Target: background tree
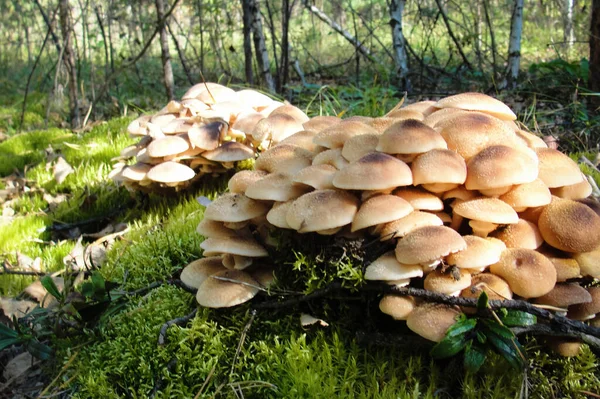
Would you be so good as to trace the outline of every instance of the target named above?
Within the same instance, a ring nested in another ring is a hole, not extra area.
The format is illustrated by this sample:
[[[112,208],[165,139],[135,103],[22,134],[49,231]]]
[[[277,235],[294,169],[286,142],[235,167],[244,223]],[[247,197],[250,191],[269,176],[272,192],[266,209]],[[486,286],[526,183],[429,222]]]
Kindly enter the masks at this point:
[[[170,100],[174,99],[174,83],[173,72],[169,47],[169,40],[166,26],[165,11],[165,4],[164,0],[155,0],[155,3],[157,15],[157,27],[159,30],[161,50],[161,57],[164,76],[164,84],[167,98]]]

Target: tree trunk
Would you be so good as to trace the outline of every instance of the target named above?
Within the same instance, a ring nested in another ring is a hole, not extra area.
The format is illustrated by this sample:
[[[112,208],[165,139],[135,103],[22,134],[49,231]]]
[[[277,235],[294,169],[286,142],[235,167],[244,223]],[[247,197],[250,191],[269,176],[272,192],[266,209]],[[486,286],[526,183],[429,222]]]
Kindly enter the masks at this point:
[[[60,22],[64,46],[63,55],[63,60],[67,68],[68,74],[69,98],[71,124],[72,128],[78,128],[80,125],[80,113],[78,104],[77,79],[77,72],[75,54],[73,47],[72,28],[70,14],[69,0],[60,0],[59,7]]]
[[[391,27],[394,52],[394,58],[396,66],[396,76],[401,90],[410,91],[410,82],[408,76],[408,57],[405,44],[405,39],[403,32],[402,18],[406,0],[389,0],[388,4],[390,16],[390,23]]]
[[[523,8],[524,0],[515,0],[511,21],[511,28],[508,53],[508,61],[506,77],[506,88],[511,89],[515,88],[519,73],[521,54],[520,52],[521,48],[521,43],[523,23]]]
[[[295,1],[290,2],[289,0],[282,0],[282,28],[281,61],[280,86],[277,90],[281,93],[284,93],[285,87],[287,84],[289,77],[289,66],[290,62],[289,57],[290,50],[289,41],[289,25],[291,16]]]
[[[564,39],[566,46],[567,50],[567,54],[569,53],[573,45],[575,40],[573,24],[574,0],[565,0],[564,28]]]
[[[255,51],[259,68],[267,89],[272,92],[275,92],[275,87],[273,77],[270,70],[270,63],[267,49],[264,35],[262,21],[258,4],[256,0],[248,0],[250,4],[250,9],[252,17],[252,28]]]
[[[592,0],[592,6],[591,18],[590,39],[589,43],[590,49],[589,82],[589,89],[595,93],[600,93],[600,0]],[[589,96],[591,106],[593,111],[596,111],[600,106],[600,96]]]
[[[169,48],[168,34],[166,27],[166,21],[164,20],[165,10],[165,5],[163,0],[155,0],[155,2],[157,13],[157,21],[160,32],[161,55],[164,77],[164,83],[167,97],[169,101],[174,99],[174,81]]]
[[[242,0],[243,24],[243,45],[244,51],[245,69],[245,73],[246,83],[250,85],[254,85],[253,68],[251,27],[252,21],[252,17],[250,7],[250,2],[247,0]]]

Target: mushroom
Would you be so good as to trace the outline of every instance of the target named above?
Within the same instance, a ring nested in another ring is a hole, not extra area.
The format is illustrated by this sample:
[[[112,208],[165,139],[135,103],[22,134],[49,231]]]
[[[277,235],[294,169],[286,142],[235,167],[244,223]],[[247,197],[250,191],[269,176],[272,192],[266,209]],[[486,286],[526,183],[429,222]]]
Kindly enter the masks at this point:
[[[401,186],[412,185],[412,174],[409,167],[403,162],[389,155],[382,153],[370,153],[344,167],[334,175],[333,183],[337,188],[355,190],[381,190]]]
[[[365,280],[374,280],[389,281],[409,279],[423,276],[423,270],[420,265],[412,264],[401,264],[396,258],[394,251],[389,251],[372,262],[365,270]]]
[[[347,140],[356,135],[372,134],[377,135],[377,131],[370,126],[362,122],[343,120],[342,121],[322,130],[314,136],[313,141],[314,144],[326,147],[331,149],[338,148],[342,148]]]
[[[219,197],[208,205],[205,211],[205,217],[216,221],[229,222],[240,222],[249,220],[258,216],[266,214],[269,210],[269,206],[261,202],[249,198],[242,194],[227,193]]]
[[[456,321],[461,312],[458,307],[444,304],[434,303],[422,303],[414,308],[410,313],[406,319],[408,328],[425,339],[436,342],[440,342],[445,336],[446,332]]]
[[[363,202],[352,222],[351,231],[353,232],[368,227],[393,221],[402,218],[412,212],[413,208],[409,202],[395,195],[381,195],[370,198]]]
[[[433,105],[438,108],[456,108],[471,111],[479,111],[494,116],[499,119],[511,121],[517,119],[516,115],[514,113],[507,105],[496,99],[483,93],[471,92],[467,92],[443,98]]]
[[[421,184],[427,190],[436,193],[446,192],[464,183],[467,177],[467,168],[464,159],[454,151],[443,149],[433,149],[416,157],[411,164],[411,170],[413,174],[413,184],[417,185]]]
[[[500,224],[510,224],[517,223],[519,218],[516,212],[507,204],[500,200],[495,198],[478,197],[473,199],[463,201],[456,204],[453,208],[454,213],[470,220],[469,224],[473,230],[473,233],[481,237],[485,237]]]
[[[295,200],[290,207],[286,216],[286,220],[289,226],[301,233],[320,231],[341,227],[351,223],[358,209],[358,199],[353,195],[347,192],[335,190],[318,190],[305,194]]]
[[[399,155],[402,160],[406,162],[412,161],[416,155],[421,154],[434,149],[448,149],[447,145],[442,136],[430,127],[419,121],[412,119],[408,119],[394,124],[384,131],[380,137],[376,150],[388,154]]]
[[[221,257],[217,256],[212,257],[208,257],[196,260],[184,267],[180,275],[180,280],[189,287],[198,288],[207,278],[216,273],[226,270],[222,263]]]
[[[441,218],[432,213],[417,211],[413,211],[404,217],[388,223],[381,226],[379,233],[382,241],[406,236],[408,234],[412,231],[425,226],[442,226],[443,222]]]
[[[387,295],[382,298],[379,303],[379,308],[381,312],[392,316],[394,320],[406,320],[417,304],[413,296],[399,296]]]
[[[436,269],[427,275],[424,281],[424,288],[430,291],[442,293],[451,296],[458,296],[462,290],[470,286],[471,284],[471,275],[467,269],[458,269],[458,272],[454,273],[450,272],[444,272],[440,269]]]
[[[414,230],[398,241],[395,251],[397,260],[401,263],[406,264],[420,264],[426,267],[430,267],[435,268],[441,261],[445,257],[452,253],[465,249],[467,245],[465,241],[457,232],[450,228],[445,226],[425,226]]]
[[[236,306],[253,298],[259,291],[259,283],[255,280],[246,272],[239,270],[227,270],[217,273],[206,279],[198,288],[196,299],[201,306],[212,308],[219,308]]]
[[[462,269],[469,269],[480,270],[489,266],[499,261],[502,252],[506,247],[503,242],[492,238],[484,238],[471,235],[467,235],[462,237],[467,245],[465,249],[458,251],[447,256],[446,261],[449,265],[454,265]]]

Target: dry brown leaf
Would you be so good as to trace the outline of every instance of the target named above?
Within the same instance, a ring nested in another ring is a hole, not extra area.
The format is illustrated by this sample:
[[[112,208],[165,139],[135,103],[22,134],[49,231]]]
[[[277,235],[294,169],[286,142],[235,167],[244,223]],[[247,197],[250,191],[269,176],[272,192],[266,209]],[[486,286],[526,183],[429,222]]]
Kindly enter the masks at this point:
[[[57,302],[55,298],[48,294],[46,290],[42,285],[40,280],[37,280],[25,288],[24,292],[39,302],[40,302],[41,306],[46,308],[52,305]],[[61,277],[51,277],[60,292],[64,291],[64,279]]]
[[[68,195],[64,194],[58,194],[54,196],[48,193],[44,193],[43,196],[43,200],[47,202],[50,211],[54,211],[61,203],[66,201],[68,199]]]
[[[0,298],[0,308],[3,312],[5,316],[12,320],[14,316],[15,317],[20,318],[26,315],[30,310],[34,309],[38,305],[35,302],[27,300],[18,300],[11,298]]]
[[[74,247],[70,252],[70,253],[63,258],[63,263],[74,271],[83,270],[86,268],[84,258],[84,254],[85,248],[82,243],[82,236],[80,235]]]
[[[26,351],[12,358],[5,366],[3,374],[4,379],[8,381],[19,377],[31,368],[35,364],[33,356],[28,352]]]
[[[57,183],[60,184],[65,180],[67,176],[73,172],[74,170],[68,162],[61,156],[59,156],[56,161],[54,165],[53,170],[54,177]]]

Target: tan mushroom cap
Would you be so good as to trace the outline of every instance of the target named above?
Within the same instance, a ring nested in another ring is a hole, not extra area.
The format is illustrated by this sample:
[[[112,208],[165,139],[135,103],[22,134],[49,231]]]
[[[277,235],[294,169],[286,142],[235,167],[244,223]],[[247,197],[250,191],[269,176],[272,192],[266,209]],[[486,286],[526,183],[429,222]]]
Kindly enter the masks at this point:
[[[423,268],[419,265],[414,265],[402,264],[396,259],[394,251],[389,251],[372,262],[365,270],[365,280],[371,280],[390,281],[422,277],[423,275]]]
[[[551,291],[544,295],[535,299],[535,303],[540,304],[548,305],[560,308],[566,308],[575,304],[588,303],[592,301],[592,297],[586,289],[575,283],[558,283]]]
[[[536,148],[535,150],[539,160],[539,178],[545,183],[547,187],[552,188],[576,184],[581,182],[583,178],[580,170],[577,164],[568,156],[557,150],[549,148]]]
[[[456,322],[458,317],[461,313],[458,307],[443,304],[433,303],[423,303],[414,308],[407,318],[407,324],[408,328],[425,339],[436,342],[440,342],[445,336],[447,330]]]
[[[291,116],[286,114],[272,114],[267,117],[257,122],[251,133],[252,138],[257,142],[260,143],[266,140],[271,140],[275,143],[277,143],[292,135],[297,132],[301,131],[304,129],[301,123]]]
[[[392,125],[381,135],[376,150],[382,152],[389,154],[420,154],[435,149],[447,149],[447,145],[442,136],[430,127],[419,121],[413,119],[403,120]]]
[[[268,256],[268,253],[264,247],[251,237],[233,236],[235,237],[219,238],[211,237],[204,240],[199,246],[204,250],[204,256],[210,256],[228,253],[234,255],[238,255],[250,257],[264,257]]]
[[[470,190],[483,190],[507,187],[511,187],[513,185],[533,182],[537,178],[538,172],[537,160],[529,154],[519,150],[503,145],[493,145],[486,148],[479,152],[470,159],[467,164],[467,177],[465,183],[465,187]]]
[[[480,195],[476,192],[465,189],[464,185],[462,185],[443,193],[441,197],[443,200],[456,199],[463,200],[467,200],[474,199]]]
[[[304,129],[308,131],[319,132],[342,121],[340,117],[334,116],[317,116],[312,118],[308,121],[303,123]]]
[[[215,221],[207,218],[203,218],[197,226],[196,231],[199,234],[205,237],[222,238],[226,238],[239,235],[236,231],[226,227],[223,222]]]
[[[259,283],[255,280],[246,272],[239,270],[226,270],[215,274],[203,282],[199,287],[196,296],[197,302],[202,306],[213,308],[220,308],[236,306],[253,298],[258,292]]]
[[[412,231],[398,241],[395,251],[396,257],[400,263],[409,264],[421,264],[429,266],[438,262],[443,258],[452,253],[465,249],[467,245],[464,239],[457,232],[450,228],[445,226],[425,226]]]
[[[253,149],[241,143],[230,141],[224,143],[215,149],[202,153],[203,157],[210,160],[220,162],[234,162],[253,158],[255,154]]]
[[[597,199],[593,197],[587,197],[589,198],[578,199],[575,201],[582,203],[587,206],[595,212],[600,216],[600,201]]]
[[[491,116],[477,112],[470,112],[466,113],[461,113],[447,118],[437,124],[436,128],[447,143],[447,148],[455,151],[467,161],[485,148],[493,145],[522,146],[519,142],[514,131],[508,127],[501,121]]]
[[[506,280],[514,293],[524,298],[532,298],[539,297],[551,291],[556,283],[556,270],[551,261],[539,252],[527,249],[517,248],[507,248],[502,254],[499,262],[490,266],[490,271]]]
[[[190,263],[185,267],[183,269],[180,275],[180,280],[187,285],[194,288],[198,288],[202,282],[210,276],[214,274],[225,270],[220,257],[216,256],[214,257],[209,257],[196,260]]]
[[[409,167],[403,162],[389,155],[382,153],[370,153],[351,163],[336,173],[333,180],[333,184],[338,188],[354,190],[382,190],[394,187],[412,185],[412,174]]]
[[[246,190],[245,195],[250,198],[259,200],[286,201],[296,198],[307,192],[310,188],[303,184],[294,183],[290,177],[290,176],[280,173],[271,173],[261,179],[249,184]]]
[[[344,143],[342,151],[342,155],[350,162],[356,161],[357,160],[371,152],[374,152],[377,145],[379,141],[379,136],[374,134],[365,134],[361,135],[353,136]]]
[[[154,157],[162,157],[177,154],[186,151],[189,147],[189,142],[180,136],[166,136],[154,140],[148,145],[147,150],[149,156]]]
[[[443,273],[440,267],[427,275],[424,280],[424,288],[430,291],[437,292],[452,296],[458,296],[462,290],[470,286],[471,284],[471,273],[466,269],[459,269],[457,277],[454,273]]]
[[[294,145],[286,144],[279,144],[262,153],[257,159],[255,163],[255,170],[263,170],[272,173],[277,172],[294,175],[299,171],[307,166],[311,165],[313,156],[312,152]]]
[[[546,337],[546,343],[551,350],[561,356],[566,357],[573,357],[578,356],[581,352],[582,342],[575,340],[556,337]]]
[[[442,226],[443,222],[441,218],[432,213],[418,211],[414,211],[404,217],[399,219],[385,224],[381,227],[380,232],[381,241],[402,237],[419,228],[427,226]]]
[[[569,199],[574,200],[587,198],[591,195],[593,191],[592,187],[584,175],[581,182],[574,184],[551,189],[552,195],[565,199]]]
[[[207,206],[204,214],[205,218],[211,219],[216,221],[229,222],[241,222],[249,220],[259,216],[265,215],[269,211],[269,206],[264,203],[251,199],[242,194],[228,193],[219,197]]]
[[[543,238],[547,243],[555,248],[568,252],[587,252],[595,249],[600,241],[600,217],[588,207],[580,202],[553,197],[553,201],[542,210],[538,222],[538,226]]]
[[[246,112],[238,115],[236,119],[231,128],[236,131],[242,132],[247,135],[251,134],[254,128],[259,121],[265,118],[265,116],[258,112]]]
[[[503,120],[515,120],[518,118],[511,109],[504,103],[494,98],[482,93],[471,92],[467,92],[440,99],[434,106],[438,108],[456,108],[471,111],[478,111],[495,116],[497,118]]]
[[[192,147],[197,147],[206,150],[215,150],[219,145],[220,141],[224,138],[227,131],[227,126],[224,122],[215,121],[199,126],[195,126],[189,129],[187,133]]]
[[[285,115],[293,117],[298,123],[303,124],[309,121],[310,119],[302,110],[295,106],[290,104],[285,104],[281,106],[274,109],[269,116],[280,115]]]
[[[467,177],[467,168],[464,159],[454,151],[443,149],[434,149],[420,155],[414,159],[411,165],[411,169],[413,174],[413,184],[416,185],[422,184],[427,190],[435,192],[444,192],[464,183]],[[435,187],[440,187],[440,190],[436,190]]]
[[[544,242],[541,234],[538,228],[535,224],[520,218],[517,223],[508,225],[493,232],[491,235],[500,240],[509,248],[523,248],[535,250],[541,246]]]
[[[145,136],[147,133],[147,129],[146,124],[151,120],[151,115],[143,115],[132,121],[128,126],[127,131],[130,136]]]
[[[148,171],[146,177],[153,181],[163,183],[171,183],[184,182],[191,179],[195,176],[195,172],[187,166],[183,164],[171,161],[164,162],[153,167]]]
[[[580,273],[585,276],[590,276],[594,278],[600,278],[600,243],[599,246],[592,250],[591,251],[573,254],[573,259],[576,260],[580,268]]]
[[[505,202],[518,211],[522,211],[526,208],[543,206],[549,204],[552,196],[547,186],[537,177],[534,181],[527,183],[514,186],[511,190],[499,197],[499,199]]]
[[[423,123],[430,127],[435,128],[438,124],[447,119],[451,117],[454,117],[460,114],[467,114],[471,112],[469,111],[453,108],[436,109],[436,110],[426,117],[423,121]]]
[[[416,303],[415,299],[411,296],[399,296],[387,295],[382,298],[379,303],[379,308],[382,313],[392,316],[396,320],[406,320],[415,307]]]
[[[526,145],[531,149],[540,148],[548,148],[548,146],[544,140],[540,137],[539,137],[534,134],[521,129],[518,129],[515,131],[518,138]]]
[[[212,82],[202,82],[194,85],[187,90],[182,97],[183,100],[190,99],[195,99],[199,94],[203,92],[207,89],[223,88],[224,86],[220,84]]]
[[[149,123],[151,123],[161,129],[166,126],[171,122],[176,119],[177,119],[177,116],[173,114],[164,112],[158,112],[158,113],[152,116]]]
[[[471,235],[467,235],[463,237],[467,245],[465,249],[451,254],[447,256],[446,261],[449,265],[455,265],[460,268],[469,269],[479,269],[484,268],[499,261],[502,252],[506,247],[503,242],[493,239],[480,237]]]
[[[369,124],[371,126],[380,134],[382,133],[388,128],[395,123],[399,122],[405,118],[395,118],[389,117],[383,116],[385,117],[377,117],[370,121]],[[422,118],[422,115],[418,115],[420,116],[419,120],[423,119]]]
[[[575,259],[571,258],[566,258],[546,255],[555,267],[557,274],[557,282],[565,282],[571,279],[581,277],[582,275],[581,270],[579,264]]]
[[[489,232],[494,230],[496,226],[490,225],[518,223],[518,215],[510,206],[497,198],[477,197],[477,198],[460,202],[455,205],[453,209],[454,213],[470,220],[470,224],[473,229],[475,235],[485,236]],[[482,224],[472,223],[474,222],[482,222]]]
[[[235,193],[244,194],[249,185],[263,178],[269,174],[265,171],[255,170],[241,170],[233,175],[228,182],[228,188],[231,193]]]
[[[144,179],[149,171],[152,167],[154,166],[139,162],[136,164],[124,167],[121,172],[121,176],[126,179],[134,181],[140,181]]]
[[[396,110],[391,111],[385,116],[387,117],[399,120],[411,120],[409,119],[420,121],[424,120],[424,115],[420,112],[416,110],[412,109],[401,108]]]
[[[237,95],[235,91],[227,87],[220,85],[214,86],[209,86],[199,93],[195,98],[207,104],[213,104],[231,100],[235,99]]]
[[[588,287],[587,290],[591,297],[591,301],[586,303],[577,304],[569,307],[569,311],[566,317],[576,320],[588,320],[593,318],[596,314],[600,313],[600,287],[597,286],[593,287]]]
[[[289,226],[301,233],[303,233],[326,230],[341,227],[351,223],[358,209],[359,202],[357,198],[348,192],[336,190],[318,190],[305,194],[294,201],[287,213],[286,220]]]
[[[380,195],[370,198],[362,203],[352,223],[351,230],[353,232],[368,227],[384,223],[388,223],[406,216],[414,210],[410,203],[400,197],[393,195]]]
[[[243,104],[249,105],[257,109],[262,109],[270,105],[275,101],[268,96],[262,93],[255,90],[249,89],[243,89],[236,92],[237,100]]]
[[[419,210],[440,211],[444,209],[444,205],[441,199],[432,193],[419,188],[411,187],[404,187],[394,190],[393,194],[407,201],[415,210]]]
[[[318,153],[313,157],[312,165],[330,165],[334,167],[339,170],[350,164],[342,154],[342,148],[336,148],[334,149],[329,149]]]
[[[343,120],[342,121],[327,128],[316,134],[313,140],[315,144],[329,148],[342,148],[347,140],[356,135],[371,134],[378,134],[374,128],[362,122]]]
[[[486,292],[490,300],[499,300],[512,299],[512,292],[508,283],[503,279],[501,277],[491,273],[481,273],[472,276],[470,287],[463,289],[460,296],[467,298],[478,298],[482,291]]]
[[[406,105],[400,108],[406,110],[411,110],[419,112],[426,117],[439,109],[435,107],[436,101],[427,100],[425,101],[421,101]]]
[[[222,254],[222,263],[225,268],[230,269],[243,270],[247,268],[253,264],[253,258],[239,255],[235,255],[227,253]]]
[[[293,199],[285,202],[278,202],[274,203],[272,208],[269,211],[266,216],[268,222],[274,226],[285,229],[291,229],[290,225],[288,224],[286,219],[287,213],[289,209],[293,202]]]
[[[310,186],[316,189],[333,189],[333,178],[337,170],[334,166],[327,164],[320,164],[318,165],[311,165],[301,170],[294,176],[293,181],[299,183]]]
[[[313,143],[313,139],[317,132],[306,130],[302,130],[295,133],[281,141],[280,144],[287,144],[294,145],[307,150],[313,153],[318,147]]]

